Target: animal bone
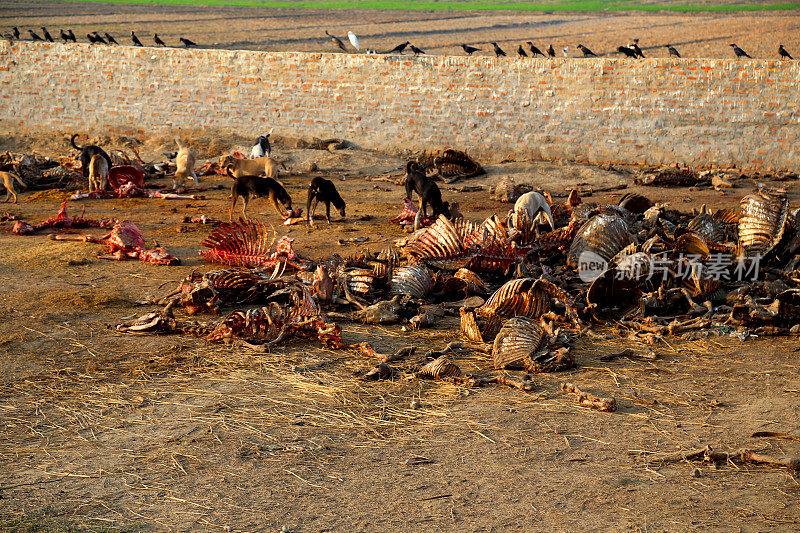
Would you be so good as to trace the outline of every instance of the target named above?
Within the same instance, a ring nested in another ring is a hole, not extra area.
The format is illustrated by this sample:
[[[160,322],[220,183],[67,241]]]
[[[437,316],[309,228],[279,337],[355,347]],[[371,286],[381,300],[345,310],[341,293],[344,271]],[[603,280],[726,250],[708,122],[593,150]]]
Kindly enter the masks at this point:
[[[582,391],[572,383],[562,383],[561,386],[562,391],[578,395],[577,396],[576,402],[581,406],[596,409],[602,411],[612,412],[616,410],[616,402],[614,398],[606,398],[598,397]]]

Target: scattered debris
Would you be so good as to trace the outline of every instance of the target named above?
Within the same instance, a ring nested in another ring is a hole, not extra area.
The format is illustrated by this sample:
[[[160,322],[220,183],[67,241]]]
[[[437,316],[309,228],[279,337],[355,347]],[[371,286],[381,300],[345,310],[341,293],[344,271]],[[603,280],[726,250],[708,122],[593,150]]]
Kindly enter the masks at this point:
[[[578,387],[571,383],[562,383],[561,387],[562,391],[577,395],[576,401],[580,406],[595,409],[602,411],[611,412],[616,411],[616,400],[613,398],[608,398],[598,397],[588,393],[581,391]]]

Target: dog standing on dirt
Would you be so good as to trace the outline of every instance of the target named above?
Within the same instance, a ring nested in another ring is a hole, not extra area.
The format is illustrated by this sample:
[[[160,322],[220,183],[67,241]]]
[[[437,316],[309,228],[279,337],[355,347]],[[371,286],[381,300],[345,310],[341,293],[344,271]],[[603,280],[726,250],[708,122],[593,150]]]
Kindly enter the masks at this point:
[[[173,180],[173,189],[176,189],[191,177],[193,179],[195,186],[199,186],[198,179],[194,169],[195,163],[195,155],[188,147],[183,144],[180,138],[176,136],[175,140],[178,146],[178,151],[176,157],[176,171]]]
[[[233,171],[233,167],[230,165],[226,167],[226,173],[235,180],[231,190],[231,203],[229,219],[232,222],[233,211],[238,199],[242,197],[243,207],[242,212],[245,220],[249,220],[246,213],[248,203],[251,197],[268,197],[271,203],[282,218],[287,216],[281,209],[278,204],[279,201],[287,211],[292,209],[292,199],[285,189],[279,182],[272,178],[246,174],[239,176],[235,175]]]
[[[104,158],[98,154],[92,156],[89,165],[88,177],[89,185],[89,192],[106,190],[108,182],[109,168],[108,164]]]
[[[412,200],[412,195],[415,191],[420,198],[419,210],[423,217],[427,217],[427,206],[430,205],[433,210],[433,217],[436,218],[440,215],[444,215],[449,218],[450,214],[449,209],[450,207],[448,202],[443,202],[440,190],[437,184],[430,178],[426,176],[422,167],[415,161],[409,161],[407,164],[407,170],[405,182],[406,197]]]
[[[22,187],[27,188],[27,186],[21,179],[17,174],[9,171],[0,171],[0,177],[2,180],[7,192],[5,202],[8,202],[13,195],[13,203],[17,203],[17,193],[14,187],[14,180],[16,180]]]
[[[105,159],[109,168],[111,168],[112,164],[110,157],[103,149],[96,145],[88,145],[81,147],[75,144],[75,140],[79,134],[73,134],[70,140],[72,147],[81,151],[79,158],[81,162],[81,172],[86,176],[88,176],[89,166],[91,159],[94,155],[99,155]]]
[[[274,128],[269,131],[268,134],[260,136],[256,139],[256,143],[252,146],[251,151],[250,159],[255,159],[266,156],[269,157],[271,156],[271,147],[269,138]]]
[[[318,176],[311,180],[308,192],[308,198],[306,207],[307,213],[307,218],[309,225],[313,227],[313,215],[319,201],[326,203],[326,218],[329,225],[331,223],[330,212],[331,204],[333,204],[339,212],[342,217],[345,217],[345,210],[346,204],[338,192],[333,182]]]
[[[237,177],[248,175],[263,175],[269,178],[277,179],[278,175],[278,164],[286,170],[286,166],[281,162],[266,156],[253,159],[248,159],[238,158],[231,155],[225,155],[220,158],[220,168],[232,167],[233,174]]]

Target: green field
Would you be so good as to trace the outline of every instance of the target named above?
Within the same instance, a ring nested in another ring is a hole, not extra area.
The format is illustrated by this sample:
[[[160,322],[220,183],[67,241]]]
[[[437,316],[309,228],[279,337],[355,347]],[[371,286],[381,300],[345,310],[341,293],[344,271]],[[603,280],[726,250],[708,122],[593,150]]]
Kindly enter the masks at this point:
[[[257,6],[264,7],[342,9],[426,10],[484,10],[539,11],[544,12],[567,11],[579,12],[594,11],[652,11],[697,12],[723,11],[727,12],[746,11],[791,10],[800,9],[800,3],[744,2],[726,1],[695,3],[677,1],[645,2],[630,0],[609,1],[575,0],[543,2],[470,0],[406,0],[402,2],[387,0],[308,0],[295,2],[286,0],[81,0],[86,2],[140,4],[201,5]]]

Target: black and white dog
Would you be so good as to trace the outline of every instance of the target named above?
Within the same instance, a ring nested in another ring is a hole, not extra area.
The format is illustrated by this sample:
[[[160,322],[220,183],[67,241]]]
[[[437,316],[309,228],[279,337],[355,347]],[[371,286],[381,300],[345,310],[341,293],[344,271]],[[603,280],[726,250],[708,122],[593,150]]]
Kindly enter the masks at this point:
[[[261,157],[271,157],[271,147],[270,143],[269,138],[274,128],[272,128],[267,135],[263,135],[258,137],[254,145],[252,146],[250,155],[251,159],[255,159]]]

